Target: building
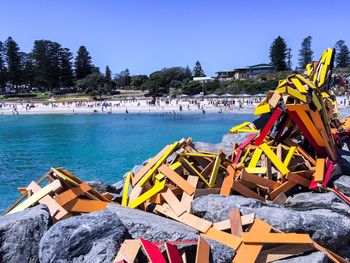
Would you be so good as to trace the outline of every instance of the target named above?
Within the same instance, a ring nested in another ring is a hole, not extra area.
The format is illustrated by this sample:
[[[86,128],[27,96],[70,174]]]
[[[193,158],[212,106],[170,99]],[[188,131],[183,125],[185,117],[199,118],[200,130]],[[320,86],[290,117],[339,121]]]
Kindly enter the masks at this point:
[[[191,80],[196,81],[203,83],[205,83],[213,81],[213,78],[211,77],[193,77],[193,79]]]
[[[217,76],[218,79],[222,81],[224,80],[241,79],[251,78],[252,76],[263,73],[271,73],[276,72],[276,67],[269,64],[256,64],[258,65],[254,65],[246,67],[237,68],[232,70],[222,71],[216,72]]]

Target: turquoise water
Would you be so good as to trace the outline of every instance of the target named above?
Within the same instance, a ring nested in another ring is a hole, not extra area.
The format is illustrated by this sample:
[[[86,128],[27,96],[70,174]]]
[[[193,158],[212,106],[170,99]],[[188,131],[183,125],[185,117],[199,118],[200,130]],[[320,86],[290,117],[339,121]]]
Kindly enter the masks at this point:
[[[0,116],[0,212],[18,197],[17,187],[25,187],[33,180],[37,180],[51,167],[62,166],[84,180],[101,180],[108,183],[115,183],[129,170],[136,164],[140,164],[148,158],[154,155],[167,144],[184,137],[192,137],[194,141],[203,141],[213,143],[219,143],[222,137],[231,127],[244,121],[253,120],[254,116],[246,114],[194,114],[171,116],[155,114],[147,115],[66,115]]]

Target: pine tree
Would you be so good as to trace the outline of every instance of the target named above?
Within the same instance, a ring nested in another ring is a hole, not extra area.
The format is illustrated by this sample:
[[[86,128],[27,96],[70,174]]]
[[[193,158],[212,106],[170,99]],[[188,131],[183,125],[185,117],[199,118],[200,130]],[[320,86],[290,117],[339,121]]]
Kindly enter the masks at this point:
[[[312,62],[313,54],[313,52],[311,48],[312,41],[312,37],[310,36],[309,36],[305,38],[304,39],[301,45],[301,49],[299,51],[299,66],[302,70],[303,69],[307,66],[306,65]]]
[[[72,66],[72,61],[73,56],[72,52],[67,48],[63,48],[60,53],[60,83],[61,87],[72,87],[74,82],[74,76]]]
[[[76,56],[74,64],[75,68],[75,76],[77,80],[82,79],[88,75],[91,74],[94,68],[93,64],[92,63],[91,57],[85,46],[81,46],[78,51]]]
[[[287,51],[287,68],[288,70],[292,70],[292,63],[291,58],[292,60],[292,55],[291,53],[292,49],[290,48],[288,48]]]
[[[1,94],[2,89],[6,82],[6,76],[7,70],[5,64],[5,48],[4,44],[0,41],[0,92]]]
[[[193,69],[193,77],[204,77],[206,76],[199,61],[198,60],[195,64],[194,68]]]
[[[336,44],[335,46],[336,50],[336,57],[335,62],[336,60],[336,66],[340,68],[349,67],[350,65],[349,49],[348,48],[344,40],[339,40]]]
[[[28,53],[28,54],[23,52],[23,58],[22,62],[23,68],[23,80],[24,84],[31,86],[35,85],[34,84],[34,63],[32,55],[32,53]]]
[[[17,43],[10,37],[6,40],[5,44],[6,48],[6,59],[8,75],[9,82],[15,86],[17,89],[17,87],[21,82],[21,76],[22,72],[21,63],[20,50]]]
[[[273,42],[270,47],[270,54],[271,64],[275,66],[278,72],[279,71],[283,71],[287,69],[286,59],[287,51],[287,46],[284,39],[282,37],[278,36]]]
[[[108,65],[107,64],[105,71],[105,77],[110,80],[111,80],[111,77],[112,73]]]

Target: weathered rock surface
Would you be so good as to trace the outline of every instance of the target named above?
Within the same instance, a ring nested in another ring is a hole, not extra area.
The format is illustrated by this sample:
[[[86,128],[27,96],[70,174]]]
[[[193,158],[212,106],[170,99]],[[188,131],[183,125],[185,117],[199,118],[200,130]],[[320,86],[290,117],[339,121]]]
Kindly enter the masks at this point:
[[[198,232],[191,228],[184,225],[173,220],[169,219],[150,213],[139,210],[121,206],[108,205],[107,211],[113,213],[124,224],[133,239],[142,238],[154,242],[178,240],[190,240],[198,238]]]
[[[56,262],[112,262],[116,255],[122,243],[125,239],[130,237],[125,227],[119,219],[111,212],[107,210],[103,210],[88,214],[69,218],[65,220],[60,221],[54,225],[45,233],[40,242],[40,248],[39,255],[41,263]]]
[[[334,180],[334,186],[339,189],[342,193],[349,197],[350,197],[350,176],[348,175],[342,175],[344,176],[340,176],[338,179]]]
[[[46,206],[39,205],[21,212],[19,212],[9,215],[0,217],[0,262],[14,263],[21,262],[27,262],[31,263],[38,262],[39,244],[40,240],[44,234],[49,228],[51,224],[51,218]]]
[[[232,262],[233,257],[235,254],[235,250],[223,244],[207,238],[204,239],[208,242],[208,243],[210,247],[210,261],[215,263],[219,262],[218,263]]]
[[[321,252],[315,252],[308,255],[295,257],[288,259],[286,259],[274,261],[276,263],[316,263],[327,263],[329,262],[327,256]]]
[[[194,214],[202,216],[206,219],[215,222],[227,219],[231,210],[235,208],[240,208],[242,214],[255,213],[256,216],[269,223],[275,228],[285,232],[308,233],[314,240],[327,247],[334,250],[340,249],[343,245],[348,244],[350,237],[350,217],[333,211],[332,208],[327,206],[321,209],[316,209],[304,212],[300,203],[298,210],[281,206],[263,203],[257,200],[242,197],[233,195],[232,196],[224,197],[217,195],[209,195],[195,199],[192,203],[192,209]],[[308,199],[309,203],[313,203],[312,199]]]
[[[101,194],[106,192],[118,194],[117,188],[112,185],[105,184],[104,182],[100,181],[89,181],[87,183]]]

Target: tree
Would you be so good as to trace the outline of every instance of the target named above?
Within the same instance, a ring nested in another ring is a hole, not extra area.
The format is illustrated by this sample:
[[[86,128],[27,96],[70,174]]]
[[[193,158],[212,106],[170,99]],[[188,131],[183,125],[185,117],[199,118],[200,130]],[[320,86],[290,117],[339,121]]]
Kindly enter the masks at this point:
[[[77,80],[85,78],[85,77],[93,72],[94,66],[93,66],[91,57],[85,46],[81,46],[78,51],[76,56],[74,64],[75,68],[75,76]]]
[[[22,73],[21,63],[20,50],[17,43],[10,37],[9,36],[5,43],[6,51],[6,59],[8,76],[9,82],[12,84],[17,88],[21,81],[21,77]]]
[[[193,77],[204,77],[206,76],[199,61],[198,60],[195,64],[194,68],[193,69]]]
[[[32,55],[33,54],[29,53],[21,52],[20,54],[21,58],[21,62],[23,70],[22,77],[22,84],[24,84],[30,88],[31,87],[34,85],[34,65]]]
[[[312,62],[313,54],[313,52],[311,48],[312,38],[313,37],[309,36],[305,38],[304,38],[303,42],[302,40],[301,48],[299,51],[299,66],[302,70],[303,69],[307,66],[306,65]]]
[[[278,72],[279,71],[283,71],[287,69],[286,59],[287,51],[287,46],[284,39],[282,37],[278,36],[273,42],[270,47],[270,56],[271,64],[275,66]]]
[[[59,63],[60,69],[60,86],[63,87],[72,87],[74,82],[74,77],[73,73],[72,64],[73,53],[67,48],[62,48],[59,54],[59,59],[60,65]]]
[[[142,85],[149,79],[147,75],[135,75],[131,77],[131,81],[130,84],[132,87],[132,88],[136,90],[141,89]]]
[[[292,70],[292,63],[291,58],[292,60],[292,55],[291,53],[292,49],[290,48],[288,48],[287,51],[287,68],[288,70]]]
[[[105,77],[110,80],[111,80],[111,77],[112,73],[108,65],[107,64],[105,71]]]
[[[340,40],[336,43],[335,47],[336,51],[336,56],[335,60],[336,62],[336,66],[340,68],[349,67],[350,65],[349,49],[348,48],[344,40]]]
[[[5,64],[5,48],[4,44],[0,41],[0,92],[1,92],[3,87],[6,82],[6,76],[7,70]]]
[[[118,74],[116,74],[115,79],[115,80],[117,87],[124,88],[126,88],[130,86],[131,82],[130,72],[127,67],[124,71],[122,71]]]

